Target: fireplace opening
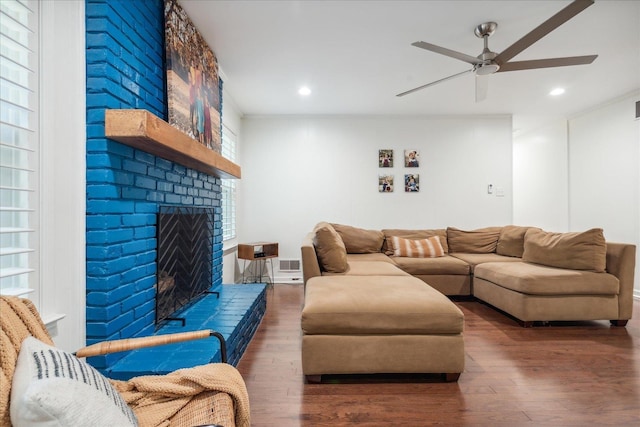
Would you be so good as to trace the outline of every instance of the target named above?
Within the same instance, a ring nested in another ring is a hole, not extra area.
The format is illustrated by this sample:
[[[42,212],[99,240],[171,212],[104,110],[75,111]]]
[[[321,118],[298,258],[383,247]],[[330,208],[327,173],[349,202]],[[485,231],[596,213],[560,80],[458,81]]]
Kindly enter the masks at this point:
[[[156,314],[156,329],[168,321],[179,320],[184,323],[184,319],[172,317],[182,308],[194,302],[207,293],[213,282],[214,208],[181,207],[173,206],[160,206],[157,221],[157,255]]]

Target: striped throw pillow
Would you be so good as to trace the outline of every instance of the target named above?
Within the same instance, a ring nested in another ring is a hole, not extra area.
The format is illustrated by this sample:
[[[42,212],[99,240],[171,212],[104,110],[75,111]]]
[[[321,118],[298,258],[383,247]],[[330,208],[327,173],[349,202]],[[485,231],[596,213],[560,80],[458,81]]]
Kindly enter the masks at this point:
[[[440,257],[445,255],[444,250],[440,242],[439,237],[435,236],[424,239],[407,239],[396,236],[391,237],[394,250],[394,256],[404,257],[431,258]]]
[[[57,426],[119,426],[137,426],[138,422],[134,413],[108,379],[90,365],[71,354],[48,345],[32,337],[28,337],[23,341],[18,357],[12,384],[10,403],[11,422],[14,427]]]

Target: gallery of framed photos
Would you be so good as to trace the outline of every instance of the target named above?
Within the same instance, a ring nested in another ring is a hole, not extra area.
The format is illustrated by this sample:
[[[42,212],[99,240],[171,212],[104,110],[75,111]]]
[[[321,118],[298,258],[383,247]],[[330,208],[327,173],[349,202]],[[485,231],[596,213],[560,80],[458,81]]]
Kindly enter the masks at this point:
[[[411,193],[419,192],[420,185],[419,180],[419,173],[414,172],[415,168],[419,168],[420,164],[420,154],[418,150],[414,149],[405,149],[403,155],[402,163],[405,169],[403,175],[403,179],[401,183],[404,187],[404,192]],[[390,170],[389,173],[380,172],[378,178],[378,189],[380,193],[386,193],[393,192],[396,184],[394,177],[396,176]],[[383,169],[390,168],[394,168],[394,149],[379,149],[378,167]]]

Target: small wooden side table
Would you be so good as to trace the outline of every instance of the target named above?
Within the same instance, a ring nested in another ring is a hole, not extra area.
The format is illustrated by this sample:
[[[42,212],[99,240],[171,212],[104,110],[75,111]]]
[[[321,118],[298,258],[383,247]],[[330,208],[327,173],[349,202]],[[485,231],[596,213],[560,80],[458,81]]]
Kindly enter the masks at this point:
[[[256,242],[252,243],[238,244],[238,259],[243,259],[243,274],[242,283],[264,283],[273,284],[274,280],[273,275],[273,258],[278,257],[278,243],[270,242]],[[271,273],[267,267],[267,260],[271,268]],[[250,264],[247,266],[247,260]],[[265,267],[267,270],[265,274]]]

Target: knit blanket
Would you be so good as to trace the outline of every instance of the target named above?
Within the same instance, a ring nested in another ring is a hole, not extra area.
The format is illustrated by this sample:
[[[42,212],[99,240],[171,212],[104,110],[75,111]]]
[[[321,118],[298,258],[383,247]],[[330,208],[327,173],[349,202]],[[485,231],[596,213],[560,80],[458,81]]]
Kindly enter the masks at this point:
[[[233,366],[222,363],[216,363],[178,370],[163,376],[144,376],[136,377],[128,381],[112,381],[112,383],[135,413],[141,426],[152,426],[163,427],[169,425],[168,421],[195,397],[200,393],[208,391],[224,392],[231,396],[234,403],[235,413],[235,422],[238,427],[250,427],[250,411],[248,394],[244,381],[239,373]]]
[[[40,317],[34,304],[30,300],[14,297],[1,296],[0,301],[0,426],[6,426],[11,425],[9,412],[11,384],[13,377],[18,356],[22,342],[27,336],[32,336],[50,345],[53,343]]]

